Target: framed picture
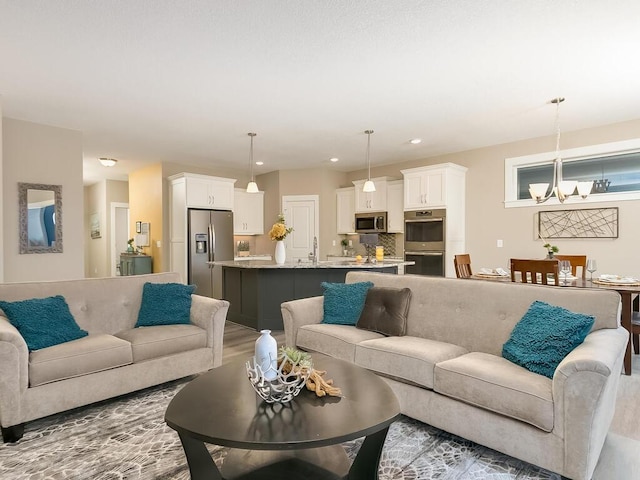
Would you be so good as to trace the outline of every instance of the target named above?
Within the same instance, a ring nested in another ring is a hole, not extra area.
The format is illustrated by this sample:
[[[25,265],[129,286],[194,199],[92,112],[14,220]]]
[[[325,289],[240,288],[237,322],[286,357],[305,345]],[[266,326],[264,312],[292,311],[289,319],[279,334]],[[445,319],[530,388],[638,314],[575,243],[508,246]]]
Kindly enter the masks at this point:
[[[141,226],[142,222],[141,221],[137,221],[136,224],[136,233],[141,233]]]
[[[91,238],[94,239],[101,238],[100,221],[99,213],[94,213],[90,215],[90,226]]]

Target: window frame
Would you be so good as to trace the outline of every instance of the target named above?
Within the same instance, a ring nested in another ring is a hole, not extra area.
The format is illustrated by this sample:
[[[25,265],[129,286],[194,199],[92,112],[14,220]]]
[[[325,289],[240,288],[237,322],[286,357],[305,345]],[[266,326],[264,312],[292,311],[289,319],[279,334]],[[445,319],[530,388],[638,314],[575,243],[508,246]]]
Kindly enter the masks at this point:
[[[517,199],[517,174],[519,168],[546,165],[552,165],[556,154],[554,151],[517,157],[505,158],[504,165],[504,208],[530,207],[538,205],[534,199]],[[564,163],[598,157],[603,157],[628,153],[640,152],[640,139],[628,140],[568,149],[560,151],[560,155]],[[607,202],[616,202],[630,200],[640,200],[640,191],[632,192],[594,193],[583,199],[576,195],[569,197],[563,204],[553,195],[544,205],[574,205]]]

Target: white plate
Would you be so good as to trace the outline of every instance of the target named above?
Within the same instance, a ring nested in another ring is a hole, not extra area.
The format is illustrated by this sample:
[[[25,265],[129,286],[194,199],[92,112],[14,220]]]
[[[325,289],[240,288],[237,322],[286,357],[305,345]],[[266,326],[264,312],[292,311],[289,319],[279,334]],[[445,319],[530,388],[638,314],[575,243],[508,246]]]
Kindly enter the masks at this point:
[[[622,277],[614,275],[602,275],[599,277],[599,281],[604,282],[623,284],[630,283],[628,284],[635,283],[639,283],[640,280],[630,277]]]

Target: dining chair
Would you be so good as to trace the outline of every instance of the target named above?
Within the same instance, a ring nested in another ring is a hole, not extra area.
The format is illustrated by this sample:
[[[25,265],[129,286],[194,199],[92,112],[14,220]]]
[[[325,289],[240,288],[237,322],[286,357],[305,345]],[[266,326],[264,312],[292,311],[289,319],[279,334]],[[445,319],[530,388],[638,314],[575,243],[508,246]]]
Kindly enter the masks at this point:
[[[633,302],[632,326],[631,335],[632,335],[633,349],[635,354],[639,354],[640,352],[640,295],[637,295]]]
[[[573,276],[577,277],[577,267],[581,267],[581,277],[583,281],[586,280],[586,273],[587,255],[557,255],[557,254],[553,257],[559,261],[565,260],[571,262],[572,274]]]
[[[510,260],[511,282],[517,282],[516,273],[519,272],[521,276],[520,282],[525,283],[540,284],[548,285],[548,275],[553,275],[554,285],[559,285],[558,270],[558,261],[553,260],[515,259]]]
[[[470,255],[468,254],[459,254],[454,256],[454,265],[457,278],[471,278],[472,274]]]

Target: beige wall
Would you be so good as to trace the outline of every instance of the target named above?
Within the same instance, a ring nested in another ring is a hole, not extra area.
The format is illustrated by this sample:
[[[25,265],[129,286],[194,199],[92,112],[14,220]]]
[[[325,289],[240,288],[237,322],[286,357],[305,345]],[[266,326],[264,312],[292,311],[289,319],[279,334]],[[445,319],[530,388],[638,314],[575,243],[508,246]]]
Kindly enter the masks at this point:
[[[85,277],[99,277],[112,276],[112,263],[119,261],[111,256],[111,203],[128,203],[128,182],[109,180],[103,180],[85,188]],[[90,233],[90,216],[95,213],[99,215],[101,230],[101,238],[92,239]]]
[[[7,118],[3,118],[2,126],[3,146],[3,229],[4,281],[8,282],[82,278],[84,274],[84,231],[82,163],[82,136],[81,132]],[[62,185],[63,237],[63,253],[31,254],[19,254],[18,225],[18,182]]]
[[[638,219],[640,201],[607,202],[586,204],[574,197],[561,206],[549,205],[504,209],[504,158],[554,151],[556,138],[551,136],[515,142],[393,165],[372,168],[372,176],[392,176],[401,178],[400,169],[446,162],[456,163],[467,167],[466,212],[467,251],[471,254],[473,267],[508,267],[509,258],[542,258],[545,253],[540,240],[536,238],[537,212],[545,210],[591,208],[619,206],[619,239],[554,239],[553,243],[565,254],[585,254],[598,260],[599,273],[610,273],[640,276],[640,257],[637,253],[637,246],[640,235],[640,223]],[[567,149],[631,139],[640,138],[640,119],[592,129],[562,133],[562,148]],[[348,180],[366,178],[366,170],[349,173]],[[498,239],[503,239],[504,247],[499,249],[495,244]]]

